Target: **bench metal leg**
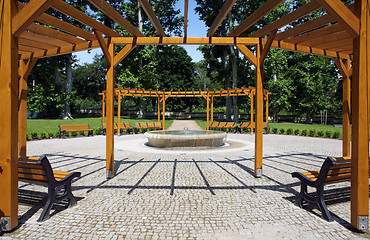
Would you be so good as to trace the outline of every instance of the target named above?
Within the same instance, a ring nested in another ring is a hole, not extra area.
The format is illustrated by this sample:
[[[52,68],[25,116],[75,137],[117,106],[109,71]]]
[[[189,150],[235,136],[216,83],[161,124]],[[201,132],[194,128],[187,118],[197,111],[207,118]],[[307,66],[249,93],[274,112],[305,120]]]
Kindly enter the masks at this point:
[[[308,195],[307,189],[307,185],[302,183],[301,184],[301,191],[297,196],[295,201],[295,205],[301,208],[303,207],[303,200],[306,195]]]
[[[324,187],[322,186],[318,187],[317,188],[317,195],[318,201],[317,203],[319,207],[322,214],[322,216],[325,220],[329,221],[333,221],[333,220],[324,200],[324,196],[323,195],[324,191]]]
[[[54,204],[56,199],[56,195],[55,188],[50,186],[48,188],[48,194],[47,201],[41,214],[38,220],[36,221],[41,222],[50,218],[50,213],[51,209]]]

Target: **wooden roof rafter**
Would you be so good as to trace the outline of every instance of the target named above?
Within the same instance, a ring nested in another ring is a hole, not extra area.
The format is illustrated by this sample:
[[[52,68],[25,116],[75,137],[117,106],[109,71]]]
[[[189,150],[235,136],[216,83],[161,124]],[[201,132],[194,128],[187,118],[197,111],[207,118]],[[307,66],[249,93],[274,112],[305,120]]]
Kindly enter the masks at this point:
[[[210,28],[207,34],[207,37],[212,37],[227,15],[230,11],[232,7],[233,7],[237,0],[226,0],[215,19]]]
[[[154,26],[156,30],[160,37],[165,37],[165,33],[163,28],[159,21],[159,20],[155,14],[155,13],[152,7],[148,1],[149,0],[138,0],[140,4],[143,9]]]
[[[189,0],[184,0],[184,36],[186,39],[187,35],[187,30],[188,26],[187,28],[188,22],[188,14]]]

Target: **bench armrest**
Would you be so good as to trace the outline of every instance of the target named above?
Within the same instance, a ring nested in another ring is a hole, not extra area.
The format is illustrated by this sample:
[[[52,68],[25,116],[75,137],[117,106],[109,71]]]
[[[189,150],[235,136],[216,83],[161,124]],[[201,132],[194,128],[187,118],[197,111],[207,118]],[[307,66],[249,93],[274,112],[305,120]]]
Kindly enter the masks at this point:
[[[300,172],[294,172],[290,175],[292,175],[292,177],[298,178],[302,183],[312,187],[315,187],[317,185],[316,182],[317,181],[314,181],[309,178]]]

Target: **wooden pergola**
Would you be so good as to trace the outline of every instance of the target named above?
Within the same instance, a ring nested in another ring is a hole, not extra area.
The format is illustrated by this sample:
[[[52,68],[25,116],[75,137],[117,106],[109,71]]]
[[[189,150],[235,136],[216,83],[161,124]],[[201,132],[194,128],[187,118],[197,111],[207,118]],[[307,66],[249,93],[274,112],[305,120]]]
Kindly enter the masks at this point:
[[[253,122],[254,110],[254,104],[253,104],[256,91],[254,87],[244,87],[232,89],[210,90],[203,91],[201,90],[177,90],[164,91],[166,90],[139,89],[135,88],[135,89],[120,87],[122,88],[115,88],[115,96],[117,96],[118,107],[117,108],[117,123],[120,123],[121,109],[121,101],[125,96],[148,97],[153,97],[157,98],[157,112],[158,122],[161,122],[161,108],[160,103],[162,103],[162,121],[163,130],[165,130],[165,104],[166,100],[170,97],[202,97],[206,99],[207,103],[207,130],[209,130],[210,121],[213,122],[214,114],[214,97],[239,96],[248,96],[251,101],[251,122]],[[102,96],[102,122],[105,123],[106,115],[106,91],[102,91],[104,92],[98,94]],[[272,93],[264,89],[263,92],[263,99],[266,105],[265,108],[266,113],[265,118],[268,123],[268,96]],[[120,125],[118,125],[117,133],[120,133]]]
[[[2,99],[0,106],[1,121],[0,126],[0,216],[3,230],[14,229],[18,224],[18,193],[17,160],[19,155],[26,155],[26,141],[27,77],[38,58],[42,58],[101,47],[108,64],[106,89],[107,101],[106,167],[108,179],[113,177],[114,151],[113,125],[114,121],[114,68],[138,45],[235,45],[256,68],[256,123],[255,146],[255,174],[262,171],[263,147],[263,63],[271,47],[332,58],[343,75],[343,155],[350,155],[352,160],[351,201],[351,224],[358,229],[368,229],[369,201],[369,136],[368,132],[369,78],[370,25],[368,0],[355,0],[353,5],[345,6],[341,0],[313,0],[266,26],[245,37],[238,37],[278,6],[285,0],[268,0],[258,9],[252,13],[227,35],[220,37],[214,37],[215,32],[237,0],[226,0],[205,37],[187,37],[188,0],[185,0],[184,23],[183,37],[172,37],[166,35],[148,0],[139,0],[140,5],[148,16],[158,33],[158,37],[146,37],[111,6],[103,0],[88,0],[121,27],[133,36],[125,37],[61,0],[31,0],[25,5],[15,0],[0,0],[1,33],[0,42],[0,77],[0,95]],[[44,13],[50,7],[89,27],[93,31],[87,31]],[[311,13],[321,9],[327,13],[310,21],[295,25],[290,28],[284,27]],[[125,45],[121,51],[115,52],[115,45]],[[352,120],[352,134],[350,130],[350,116]],[[252,52],[248,46],[254,47]]]

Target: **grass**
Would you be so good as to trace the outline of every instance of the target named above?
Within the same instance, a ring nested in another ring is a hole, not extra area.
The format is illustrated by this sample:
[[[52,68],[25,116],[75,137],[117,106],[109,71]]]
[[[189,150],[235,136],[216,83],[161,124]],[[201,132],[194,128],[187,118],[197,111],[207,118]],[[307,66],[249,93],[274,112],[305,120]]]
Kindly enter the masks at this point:
[[[91,128],[95,129],[102,126],[101,122],[101,118],[98,117],[94,118],[75,118],[71,120],[55,119],[27,119],[27,134],[32,134],[30,133],[35,131],[39,133],[43,131],[48,132],[55,132],[59,131],[58,125],[82,124],[89,124]],[[136,122],[156,122],[158,119],[137,119],[125,118],[121,117],[121,122],[130,123],[133,127]],[[165,120],[165,127],[166,129],[172,124],[173,120]],[[117,117],[115,117],[115,122],[117,122]]]

